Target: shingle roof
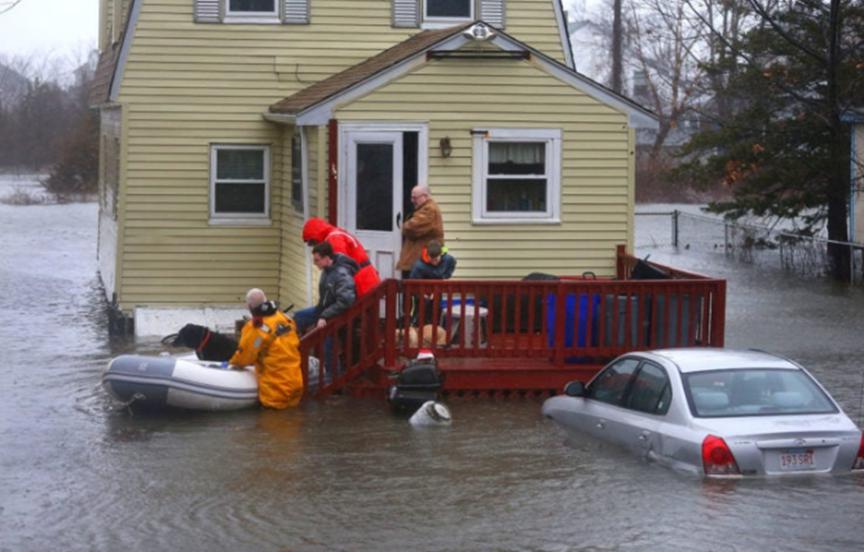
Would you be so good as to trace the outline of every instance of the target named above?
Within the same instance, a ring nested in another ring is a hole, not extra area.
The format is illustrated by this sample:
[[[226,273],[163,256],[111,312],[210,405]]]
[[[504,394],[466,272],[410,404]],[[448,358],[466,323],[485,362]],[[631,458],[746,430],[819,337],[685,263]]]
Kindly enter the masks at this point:
[[[269,111],[273,113],[296,114],[306,109],[407,59],[437,43],[457,34],[475,23],[471,23],[437,30],[423,31],[360,63],[322,80],[270,106]]]

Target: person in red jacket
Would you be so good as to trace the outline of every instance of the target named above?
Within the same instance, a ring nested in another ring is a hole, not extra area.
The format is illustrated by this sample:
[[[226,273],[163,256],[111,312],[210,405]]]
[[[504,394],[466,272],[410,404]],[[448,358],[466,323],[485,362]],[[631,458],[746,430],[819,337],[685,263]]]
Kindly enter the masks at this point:
[[[376,269],[371,263],[364,247],[357,238],[344,229],[337,227],[318,217],[312,217],[304,224],[302,236],[303,241],[312,246],[325,242],[330,243],[334,252],[343,254],[353,259],[360,266],[359,270],[354,276],[356,292],[358,298],[364,295],[376,287],[381,282],[380,277]]]

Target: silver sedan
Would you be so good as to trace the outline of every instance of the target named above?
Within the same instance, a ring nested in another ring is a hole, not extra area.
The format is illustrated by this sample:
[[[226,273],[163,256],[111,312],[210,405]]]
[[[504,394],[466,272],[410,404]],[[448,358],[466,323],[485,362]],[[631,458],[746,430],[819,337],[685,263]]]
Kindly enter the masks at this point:
[[[611,362],[586,385],[573,381],[565,387],[565,394],[545,400],[542,411],[544,415],[567,429],[631,449],[639,455],[671,467],[711,477],[864,472],[864,436],[822,386],[802,367],[792,361],[762,352],[703,348],[662,350],[626,354]]]

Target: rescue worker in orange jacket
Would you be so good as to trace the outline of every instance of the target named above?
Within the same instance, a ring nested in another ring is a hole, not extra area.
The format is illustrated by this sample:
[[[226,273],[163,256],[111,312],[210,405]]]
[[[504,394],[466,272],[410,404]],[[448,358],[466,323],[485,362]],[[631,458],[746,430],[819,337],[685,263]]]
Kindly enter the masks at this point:
[[[274,302],[268,301],[263,291],[259,289],[250,289],[246,297],[246,304],[253,317],[243,326],[237,350],[228,362],[231,366],[240,367],[254,364],[258,375],[259,400],[263,406],[278,409],[296,406],[300,401],[303,391],[303,384],[301,368],[300,343],[295,323],[279,310]]]
[[[381,281],[378,271],[371,263],[364,247],[357,238],[344,229],[334,226],[319,217],[312,217],[304,225],[302,236],[303,241],[312,246],[325,242],[330,243],[334,253],[344,254],[354,260],[360,268],[354,277],[357,298],[361,297],[376,287]]]

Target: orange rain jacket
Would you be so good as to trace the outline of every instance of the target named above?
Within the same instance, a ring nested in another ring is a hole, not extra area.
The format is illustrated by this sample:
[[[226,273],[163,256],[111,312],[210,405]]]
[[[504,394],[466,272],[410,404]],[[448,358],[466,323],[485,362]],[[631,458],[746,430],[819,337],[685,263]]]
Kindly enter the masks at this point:
[[[274,314],[262,317],[255,317],[243,326],[237,350],[228,362],[232,365],[239,366],[255,365],[258,377],[259,399],[263,406],[278,409],[296,406],[299,402],[303,393],[303,384],[301,368],[300,343],[295,323],[282,312],[277,310]]]
[[[334,226],[319,217],[311,217],[304,225],[302,236],[304,242],[313,241],[317,243],[327,242],[331,244],[334,252],[343,254],[353,259],[360,268],[354,276],[356,290],[358,299],[376,287],[381,281],[378,271],[371,263],[365,249],[358,239],[347,231],[339,227]]]

